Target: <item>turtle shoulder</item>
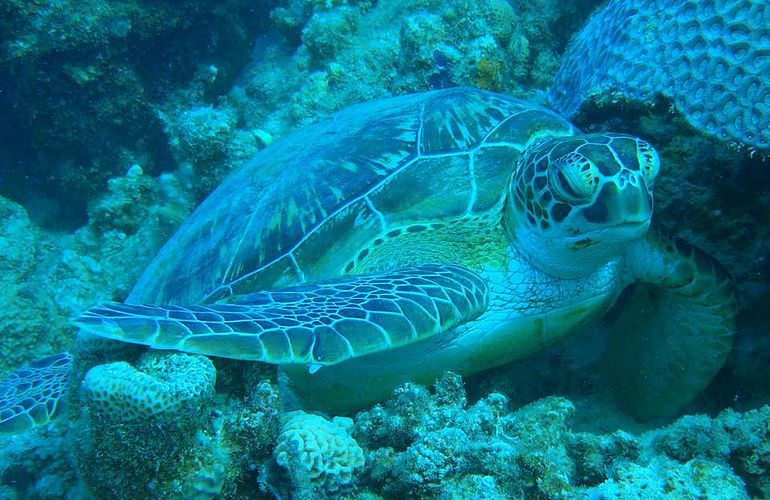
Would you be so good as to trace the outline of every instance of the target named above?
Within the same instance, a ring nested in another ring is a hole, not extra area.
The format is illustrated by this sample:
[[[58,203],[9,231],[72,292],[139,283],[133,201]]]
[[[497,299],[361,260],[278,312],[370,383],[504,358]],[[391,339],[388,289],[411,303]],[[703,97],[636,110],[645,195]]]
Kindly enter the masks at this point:
[[[454,88],[368,102],[342,110],[323,122],[301,129],[258,153],[249,163],[229,176],[196,210],[165,245],[137,283],[128,300],[137,303],[203,303],[268,287],[315,280],[341,274],[364,243],[417,222],[488,210],[501,200],[504,186],[521,149],[538,133],[571,133],[572,126],[553,112],[506,96],[469,88]]]

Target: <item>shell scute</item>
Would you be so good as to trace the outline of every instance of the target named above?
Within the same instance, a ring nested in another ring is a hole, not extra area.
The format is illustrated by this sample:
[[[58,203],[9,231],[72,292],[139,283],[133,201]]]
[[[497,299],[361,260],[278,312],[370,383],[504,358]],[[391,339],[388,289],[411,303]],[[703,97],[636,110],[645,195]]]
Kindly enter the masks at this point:
[[[455,88],[370,102],[343,110],[330,119],[299,131],[261,151],[250,163],[232,174],[194,212],[147,269],[127,299],[128,303],[183,304],[209,303],[271,287],[282,287],[340,275],[366,243],[398,230],[399,223],[409,226],[460,214],[496,209],[516,155],[533,133],[539,129],[570,130],[570,126],[549,111],[508,97],[469,88]]]

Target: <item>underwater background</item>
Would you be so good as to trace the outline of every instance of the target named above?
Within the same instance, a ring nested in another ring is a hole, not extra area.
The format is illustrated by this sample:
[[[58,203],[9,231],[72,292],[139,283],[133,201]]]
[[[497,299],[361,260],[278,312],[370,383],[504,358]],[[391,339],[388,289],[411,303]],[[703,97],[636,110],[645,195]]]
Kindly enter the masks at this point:
[[[449,372],[432,387],[406,384],[385,402],[357,414],[337,417],[283,412],[275,369],[269,365],[178,354],[142,356],[143,348],[104,341],[80,354],[59,418],[23,433],[0,435],[0,499],[9,498],[770,498],[770,177],[770,7],[765,0],[713,1],[479,0],[223,0],[0,0],[0,351],[0,379],[32,360],[65,350],[78,352],[71,320],[98,302],[123,300],[162,245],[222,179],[279,138],[350,105],[388,96],[463,85],[495,91],[556,108],[582,130],[626,132],[647,139],[661,154],[661,172],[655,187],[655,223],[705,250],[724,265],[737,283],[738,313],[734,346],[727,362],[707,388],[676,417],[640,422],[621,412],[597,364],[606,344],[603,325],[597,325],[542,353],[465,379]],[[162,387],[162,395],[135,393],[125,400],[110,396],[147,381]],[[102,378],[81,389],[78,380],[94,365]]]

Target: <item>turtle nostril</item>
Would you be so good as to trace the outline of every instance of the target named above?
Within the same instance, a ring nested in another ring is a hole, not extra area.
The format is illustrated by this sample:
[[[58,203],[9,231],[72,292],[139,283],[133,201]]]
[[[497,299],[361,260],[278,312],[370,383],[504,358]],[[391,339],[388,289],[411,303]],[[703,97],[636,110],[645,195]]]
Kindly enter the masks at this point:
[[[627,170],[623,170],[618,174],[616,182],[618,186],[621,190],[626,189],[629,185],[634,186],[638,186],[638,182],[637,177]]]

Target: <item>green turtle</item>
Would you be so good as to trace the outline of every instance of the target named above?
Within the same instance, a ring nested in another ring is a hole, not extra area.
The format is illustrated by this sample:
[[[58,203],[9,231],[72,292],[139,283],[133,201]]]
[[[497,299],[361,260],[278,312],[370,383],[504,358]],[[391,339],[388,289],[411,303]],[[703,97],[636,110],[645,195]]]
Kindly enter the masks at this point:
[[[279,364],[290,400],[303,407],[341,414],[377,402],[405,381],[430,383],[448,369],[466,375],[516,360],[563,339],[589,321],[604,316],[625,289],[623,309],[629,311],[610,340],[607,360],[628,409],[638,416],[671,415],[703,389],[723,363],[731,347],[735,307],[732,281],[714,260],[684,242],[650,228],[659,158],[652,145],[634,136],[611,133],[584,134],[551,110],[506,96],[470,88],[454,88],[380,100],[351,107],[325,121],[299,131],[261,151],[248,165],[231,175],[193,213],[145,271],[125,303],[106,303],[86,311],[76,322],[85,332],[126,342],[207,355]]]

